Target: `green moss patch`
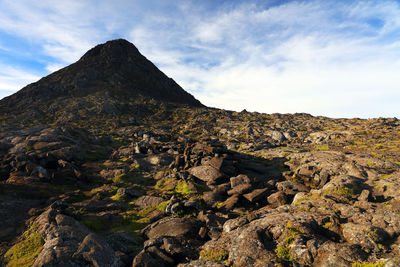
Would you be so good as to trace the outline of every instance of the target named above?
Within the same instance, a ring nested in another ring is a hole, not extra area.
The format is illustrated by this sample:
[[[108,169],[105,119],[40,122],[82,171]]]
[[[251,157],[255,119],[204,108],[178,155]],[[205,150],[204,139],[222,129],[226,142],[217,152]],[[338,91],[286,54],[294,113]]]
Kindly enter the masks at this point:
[[[106,230],[108,227],[108,220],[105,219],[100,217],[92,216],[86,216],[88,217],[83,217],[80,221],[81,223],[90,229],[96,232],[98,232]]]
[[[359,189],[354,186],[352,187],[341,187],[337,189],[337,190],[332,193],[342,195],[349,197],[351,197],[359,193],[360,193],[360,189]]]
[[[221,262],[227,260],[229,256],[229,254],[226,250],[222,249],[208,249],[200,251],[200,257],[204,259],[216,262]]]
[[[318,145],[314,148],[318,151],[329,151],[330,149],[329,145]]]
[[[165,178],[163,179],[158,181],[155,186],[155,189],[157,189],[163,192],[168,193],[172,193],[177,183],[176,179],[172,178]]]
[[[352,267],[383,267],[387,264],[386,263],[385,261],[379,261],[375,263],[365,262],[354,262],[352,265]]]
[[[281,245],[280,245],[276,248],[275,253],[276,253],[278,258],[289,261],[295,261],[294,257],[290,254],[290,246],[293,242],[296,235],[302,234],[304,233],[300,230],[295,228],[292,223],[291,221],[288,221],[286,226],[287,232]]]
[[[24,240],[16,244],[7,251],[4,256],[8,263],[6,267],[25,267],[32,266],[35,260],[43,248],[44,241],[40,233],[38,233],[35,225],[32,225],[24,234]]]
[[[175,192],[176,192],[183,195],[187,195],[191,193],[192,193],[192,192],[185,180],[179,180],[175,188]]]
[[[159,210],[163,212],[165,212],[167,206],[169,202],[170,201],[164,201],[157,205],[151,206],[149,206],[139,211],[137,214],[142,217],[145,217],[150,213],[155,210]]]
[[[126,201],[126,197],[123,195],[121,195],[117,193],[110,197],[111,199],[118,202],[122,202]]]

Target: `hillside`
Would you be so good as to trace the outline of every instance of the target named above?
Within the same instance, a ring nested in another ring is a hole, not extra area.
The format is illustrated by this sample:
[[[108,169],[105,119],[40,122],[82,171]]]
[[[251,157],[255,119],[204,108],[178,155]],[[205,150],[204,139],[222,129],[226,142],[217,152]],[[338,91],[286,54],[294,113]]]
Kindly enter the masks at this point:
[[[236,112],[206,107],[160,71],[126,40],[114,40],[91,49],[77,62],[25,87],[15,94],[0,101],[0,253],[5,266],[312,266],[400,266],[400,121],[395,118],[364,119],[334,119],[306,114],[266,114],[244,111]]]

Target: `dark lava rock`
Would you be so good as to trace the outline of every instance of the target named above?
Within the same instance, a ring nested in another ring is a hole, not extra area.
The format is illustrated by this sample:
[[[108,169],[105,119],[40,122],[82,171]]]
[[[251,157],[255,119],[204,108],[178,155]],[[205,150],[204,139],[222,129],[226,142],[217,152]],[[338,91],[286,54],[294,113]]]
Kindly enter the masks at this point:
[[[156,222],[143,229],[143,233],[150,238],[154,239],[159,237],[168,236],[174,237],[181,236],[196,236],[200,227],[196,221],[192,219],[179,218],[171,217],[167,217]]]

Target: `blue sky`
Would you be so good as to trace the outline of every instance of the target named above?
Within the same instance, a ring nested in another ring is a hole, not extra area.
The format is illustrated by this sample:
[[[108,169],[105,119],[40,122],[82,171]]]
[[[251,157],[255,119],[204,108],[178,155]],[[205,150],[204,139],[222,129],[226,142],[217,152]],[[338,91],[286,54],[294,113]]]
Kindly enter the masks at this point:
[[[75,0],[61,1],[39,0],[0,0],[0,98],[10,94],[48,74],[77,60],[90,48],[111,39],[124,38],[135,44],[141,52],[164,72],[206,105],[231,110],[243,110],[271,113],[289,113],[302,112],[333,117],[400,117],[400,3],[394,0],[368,1],[297,1],[257,0],[237,1],[211,0],[205,1],[121,0],[109,1]]]

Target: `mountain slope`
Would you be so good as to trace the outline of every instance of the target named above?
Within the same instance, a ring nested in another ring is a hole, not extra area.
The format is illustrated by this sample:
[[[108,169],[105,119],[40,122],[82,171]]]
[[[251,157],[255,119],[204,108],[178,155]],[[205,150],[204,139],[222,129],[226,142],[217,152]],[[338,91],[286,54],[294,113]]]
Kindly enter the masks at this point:
[[[191,95],[182,89],[173,79],[169,78],[163,73],[152,63],[143,56],[134,45],[127,41],[122,39],[117,39],[98,45],[90,50],[77,62],[45,77],[36,82],[31,84],[14,94],[1,100],[0,103],[0,110],[2,113],[9,112],[21,112],[39,106],[43,103],[47,104],[54,101],[66,98],[83,97],[94,94],[123,99],[140,96],[161,101],[187,105],[197,107],[202,107],[203,105]]]

